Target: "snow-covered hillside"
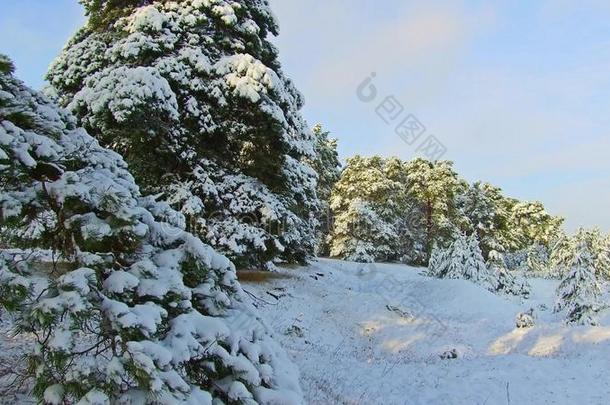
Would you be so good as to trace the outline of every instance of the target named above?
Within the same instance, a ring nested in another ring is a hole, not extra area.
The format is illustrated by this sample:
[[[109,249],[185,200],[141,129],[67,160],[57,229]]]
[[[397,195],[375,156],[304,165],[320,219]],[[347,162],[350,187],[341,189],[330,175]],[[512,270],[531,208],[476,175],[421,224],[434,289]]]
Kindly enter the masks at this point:
[[[610,316],[607,310],[601,317],[601,325],[597,327],[565,326],[561,314],[552,313],[557,282],[546,280],[530,280],[532,291],[531,299],[497,296],[467,281],[434,279],[420,276],[418,269],[399,265],[353,263],[323,259],[305,268],[280,270],[287,278],[275,278],[262,282],[241,282],[255,297],[258,306],[301,371],[301,382],[310,404],[607,404],[610,397]],[[515,316],[533,307],[537,326],[527,329],[516,329]]]
[[[363,264],[321,259],[307,267],[283,269],[262,281],[245,281],[253,277],[242,277],[242,284],[301,371],[301,383],[310,404],[572,404],[607,404],[610,394],[610,312],[603,312],[598,327],[565,326],[561,314],[552,313],[557,281],[531,280],[532,294],[529,299],[497,296],[468,281],[434,279],[419,275],[420,269],[400,265],[382,264]],[[8,338],[9,321],[5,317],[0,326],[0,361],[3,365],[18,364],[18,355],[28,337]],[[532,329],[518,329],[515,325],[516,314],[533,308],[537,323]],[[35,403],[22,396],[0,398],[0,403]]]

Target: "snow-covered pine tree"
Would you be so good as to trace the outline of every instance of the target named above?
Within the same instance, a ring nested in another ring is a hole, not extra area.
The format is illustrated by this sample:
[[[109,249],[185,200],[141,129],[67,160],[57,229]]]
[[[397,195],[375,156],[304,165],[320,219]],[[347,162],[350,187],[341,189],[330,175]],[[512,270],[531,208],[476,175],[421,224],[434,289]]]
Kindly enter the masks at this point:
[[[552,277],[555,278],[563,279],[571,269],[572,262],[576,248],[580,243],[584,243],[588,248],[593,258],[595,273],[598,277],[602,277],[607,278],[610,273],[610,239],[606,236],[597,228],[588,230],[581,228],[572,236],[561,233],[556,239],[552,241],[549,258],[549,265]]]
[[[451,242],[452,238],[458,228],[456,198],[467,185],[458,178],[457,174],[453,169],[453,163],[449,161],[441,161],[433,162],[418,158],[405,163],[406,180],[409,196],[417,203],[418,211],[422,213],[421,229],[418,229],[418,237],[423,239],[424,252],[425,258],[423,263],[428,263],[434,244],[445,245]]]
[[[332,256],[350,260],[369,261],[398,260],[403,256],[410,244],[404,239],[409,237],[409,233],[399,227],[409,209],[404,179],[403,163],[396,158],[386,159],[377,156],[369,157],[356,156],[349,159],[341,175],[332,192],[330,205],[334,218],[334,224],[330,238]]]
[[[519,280],[507,267],[503,254],[497,251],[493,250],[489,252],[489,256],[487,262],[487,268],[491,271],[494,276],[494,279],[498,281],[495,290],[498,292],[511,295],[515,295],[527,297],[530,292],[530,285],[525,281]]]
[[[0,262],[0,305],[18,314],[18,331],[31,333],[36,338],[37,348],[29,355],[27,372],[34,380],[34,393],[44,404],[180,404],[270,404],[303,402],[296,371],[281,348],[274,342],[237,282],[235,269],[229,260],[183,229],[185,217],[164,204],[142,196],[120,155],[99,146],[98,142],[75,124],[76,120],[66,112],[58,109],[43,96],[29,89],[11,75],[12,65],[2,56],[0,64],[0,225],[10,247],[50,251],[54,259],[52,269],[46,270],[28,259],[17,261],[5,255]]]
[[[538,243],[534,243],[525,250],[525,259],[521,267],[522,270],[536,277],[552,278],[554,273],[551,271],[549,259],[549,253],[547,247]]]
[[[542,203],[538,202],[520,201],[514,200],[510,212],[509,222],[510,224],[514,250],[525,249],[535,244],[538,244],[545,247],[549,247],[550,243],[561,233],[561,226],[564,220],[563,218],[550,215],[546,210]]]
[[[444,272],[441,272],[442,278],[450,278],[459,279],[464,278],[466,272],[465,265],[470,257],[468,237],[464,234],[460,233],[453,243],[450,245],[448,253],[446,255],[446,268]]]
[[[587,229],[580,228],[574,237],[577,243],[581,241],[586,243],[593,257],[595,272],[599,277],[607,277],[610,273],[610,260],[608,238],[603,234],[599,228]]]
[[[346,260],[366,263],[387,261],[397,257],[395,242],[398,238],[395,228],[381,217],[369,203],[359,200],[350,201],[348,208],[336,215],[333,230],[331,255]]]
[[[574,239],[562,232],[557,238],[552,241],[548,261],[549,273],[550,277],[562,280],[569,273],[574,255],[574,251],[576,247]]]
[[[478,240],[475,234],[468,236],[461,232],[455,239],[448,249],[434,249],[432,254],[431,265],[427,273],[430,276],[438,278],[461,279],[469,280],[492,291],[496,291],[498,284],[497,275],[487,267],[484,260],[480,249]]]
[[[605,278],[606,280],[610,280],[610,235],[606,235],[599,243],[599,248],[597,261],[596,268],[600,276]]]
[[[458,196],[458,205],[460,210],[467,221],[467,229],[471,232],[476,232],[480,242],[483,254],[486,259],[492,250],[499,251],[505,251],[511,247],[511,242],[509,236],[509,206],[508,201],[502,194],[501,189],[488,183],[475,182],[462,194]]]
[[[447,249],[440,248],[435,244],[433,247],[429,261],[428,268],[422,273],[431,277],[442,278],[447,265],[448,256],[451,250]]]
[[[555,308],[555,312],[566,310],[568,323],[587,324],[596,325],[595,315],[599,309],[599,298],[601,291],[595,275],[594,259],[586,242],[580,241],[576,247],[571,263],[570,271],[562,281],[557,290],[558,299]]]
[[[304,261],[314,253],[318,202],[316,194],[316,173],[307,162],[315,158],[315,137],[299,113],[304,100],[281,70],[276,50],[267,37],[277,35],[278,28],[266,0],[212,1],[192,0],[176,1],[154,0],[82,0],[90,20],[70,41],[51,67],[47,76],[60,104],[73,111],[82,125],[105,146],[123,154],[144,192],[156,194],[186,215],[189,228],[241,266],[256,265],[278,258],[291,261]]]
[[[472,233],[467,240],[467,254],[462,278],[468,279],[493,291],[497,289],[498,282],[495,274],[488,269],[486,265],[480,248],[480,244],[476,233]]]
[[[318,254],[322,256],[330,255],[329,237],[333,220],[330,205],[330,197],[334,187],[341,175],[341,164],[338,157],[337,146],[337,140],[329,137],[329,132],[323,130],[321,124],[317,124],[312,130],[316,138],[315,149],[315,157],[310,163],[318,175],[317,195],[320,200],[320,231],[318,237]]]

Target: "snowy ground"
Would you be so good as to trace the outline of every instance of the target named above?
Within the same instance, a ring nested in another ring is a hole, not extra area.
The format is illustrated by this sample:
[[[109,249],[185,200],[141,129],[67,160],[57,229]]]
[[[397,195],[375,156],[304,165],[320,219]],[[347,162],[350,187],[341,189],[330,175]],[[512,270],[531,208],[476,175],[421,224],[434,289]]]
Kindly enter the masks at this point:
[[[280,341],[300,368],[303,388],[311,404],[568,404],[608,404],[610,400],[610,311],[603,313],[599,327],[569,327],[564,325],[560,315],[552,313],[556,281],[530,280],[534,292],[529,300],[496,296],[468,282],[459,280],[438,280],[420,276],[417,269],[399,265],[366,265],[322,259],[308,267],[280,270],[280,276],[263,281],[241,281],[244,288],[256,298],[255,302]],[[30,340],[27,336],[9,337],[10,320],[0,313],[0,385],[2,368],[18,368],[20,351]],[[530,329],[515,329],[515,315],[534,307],[538,325]],[[0,404],[35,403],[24,396],[1,396]],[[442,359],[441,355],[455,349],[458,359]]]
[[[301,371],[302,385],[310,404],[608,404],[610,400],[610,313],[604,311],[599,327],[569,327],[564,325],[560,315],[552,313],[556,281],[530,280],[534,292],[529,300],[496,296],[468,282],[459,280],[438,280],[420,276],[417,269],[399,265],[366,265],[328,260],[321,260],[308,267],[281,271],[290,277],[263,282],[243,282],[244,288],[264,301],[257,300],[260,310]],[[536,310],[537,326],[529,329],[515,329],[516,314],[532,307]],[[458,359],[442,359],[441,354],[456,349]]]

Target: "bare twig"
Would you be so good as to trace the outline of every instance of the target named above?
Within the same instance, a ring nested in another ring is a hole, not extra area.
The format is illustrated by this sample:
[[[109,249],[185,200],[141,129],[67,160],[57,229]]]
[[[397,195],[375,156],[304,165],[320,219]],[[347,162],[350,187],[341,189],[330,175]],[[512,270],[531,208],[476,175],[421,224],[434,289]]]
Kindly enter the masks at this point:
[[[251,292],[245,289],[243,289],[246,294],[247,294],[253,299],[257,301],[259,301],[269,305],[278,305],[278,303],[273,303],[265,300],[257,296]]]

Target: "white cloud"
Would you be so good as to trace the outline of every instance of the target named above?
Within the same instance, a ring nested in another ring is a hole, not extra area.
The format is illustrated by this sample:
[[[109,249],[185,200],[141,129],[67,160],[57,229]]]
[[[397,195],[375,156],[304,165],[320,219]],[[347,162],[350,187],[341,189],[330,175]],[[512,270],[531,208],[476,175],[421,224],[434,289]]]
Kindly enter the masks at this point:
[[[445,68],[450,59],[459,57],[473,36],[493,21],[493,14],[489,9],[467,10],[457,3],[415,4],[411,2],[394,2],[368,10],[359,2],[346,2],[342,0],[335,0],[322,3],[283,0],[272,2],[277,14],[281,16],[282,33],[278,41],[282,57],[297,43],[303,55],[309,50],[314,59],[308,58],[306,62],[311,71],[306,76],[307,93],[314,87],[316,93],[339,98],[346,94],[350,95],[363,77],[374,71],[386,76],[398,74],[407,70],[432,71]],[[380,9],[391,9],[392,13],[381,13]]]

